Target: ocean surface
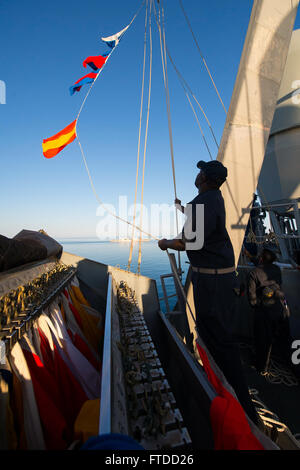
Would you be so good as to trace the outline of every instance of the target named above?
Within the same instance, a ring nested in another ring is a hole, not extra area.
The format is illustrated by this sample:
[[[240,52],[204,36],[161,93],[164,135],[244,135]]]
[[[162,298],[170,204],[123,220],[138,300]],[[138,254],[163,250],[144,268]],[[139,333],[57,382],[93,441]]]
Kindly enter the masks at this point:
[[[123,269],[127,269],[128,260],[130,247],[130,243],[126,242],[94,241],[81,239],[82,240],[72,240],[62,239],[58,241],[63,245],[64,251],[83,257],[106,264],[119,267]],[[170,274],[171,272],[168,255],[159,249],[156,241],[142,242],[142,251],[141,274],[155,280],[157,284],[159,298],[163,298],[163,292],[161,284],[160,276],[164,274]],[[131,272],[137,272],[138,243],[134,243],[133,255],[131,267]],[[181,265],[184,272],[183,277],[183,281],[185,281],[189,265],[185,263],[189,260],[184,252],[180,254],[181,258]],[[172,278],[167,278],[165,282],[167,290],[167,294],[171,295],[175,293],[174,283]],[[176,302],[176,297],[169,300],[170,308],[174,307]],[[165,303],[161,300],[161,308],[165,312]],[[177,253],[171,250],[175,255],[178,264]]]

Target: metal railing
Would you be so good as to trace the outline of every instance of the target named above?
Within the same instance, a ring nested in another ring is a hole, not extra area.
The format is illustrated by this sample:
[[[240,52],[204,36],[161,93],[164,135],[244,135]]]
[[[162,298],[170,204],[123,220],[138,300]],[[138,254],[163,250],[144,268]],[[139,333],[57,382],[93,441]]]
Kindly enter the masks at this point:
[[[170,312],[170,306],[168,300],[169,299],[175,297],[179,298],[178,297],[177,292],[173,294],[169,295],[167,295],[167,291],[165,283],[165,279],[168,278],[173,278],[175,285],[175,279],[174,274],[166,274],[160,276],[163,292],[164,297],[159,298],[159,301],[164,301],[167,309],[167,312]]]

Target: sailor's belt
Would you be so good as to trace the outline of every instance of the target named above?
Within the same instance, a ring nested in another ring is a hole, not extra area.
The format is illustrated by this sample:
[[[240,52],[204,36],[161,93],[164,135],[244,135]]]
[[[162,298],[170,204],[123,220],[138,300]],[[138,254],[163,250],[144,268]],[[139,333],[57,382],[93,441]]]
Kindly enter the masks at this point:
[[[222,269],[216,268],[208,268],[192,267],[192,269],[194,272],[207,274],[225,274],[232,273],[236,271],[236,268],[234,267],[226,268]]]

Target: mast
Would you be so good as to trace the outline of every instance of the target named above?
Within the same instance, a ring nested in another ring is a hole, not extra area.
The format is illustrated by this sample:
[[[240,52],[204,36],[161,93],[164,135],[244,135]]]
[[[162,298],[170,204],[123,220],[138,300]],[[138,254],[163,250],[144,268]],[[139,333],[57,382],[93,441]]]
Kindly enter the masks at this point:
[[[299,0],[254,0],[252,12],[235,85],[217,158],[228,168],[228,176],[227,183],[222,188],[226,208],[227,228],[233,245],[237,265],[249,216],[249,211],[258,182],[272,123],[281,82],[298,7]]]

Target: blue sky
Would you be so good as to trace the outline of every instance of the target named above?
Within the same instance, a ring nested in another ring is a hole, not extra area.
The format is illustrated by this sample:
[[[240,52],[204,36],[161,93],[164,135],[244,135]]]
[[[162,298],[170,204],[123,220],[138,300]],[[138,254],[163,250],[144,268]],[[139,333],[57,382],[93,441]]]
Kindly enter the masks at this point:
[[[6,83],[6,105],[0,105],[0,142],[1,174],[0,197],[1,219],[0,233],[11,237],[23,228],[36,230],[43,228],[53,237],[94,237],[98,219],[96,211],[98,205],[90,188],[88,179],[76,140],[51,161],[42,156],[42,139],[50,137],[75,119],[87,88],[71,97],[67,88],[88,72],[81,65],[86,56],[102,54],[106,49],[99,37],[114,34],[127,25],[140,5],[140,0],[117,0],[110,2],[99,0],[53,0],[49,2],[34,0],[0,0],[0,26],[1,44],[0,79]],[[89,96],[78,123],[78,133],[85,152],[98,194],[107,203],[117,205],[119,195],[127,195],[129,204],[133,202],[134,193],[143,50],[144,8],[112,56]],[[203,53],[212,72],[225,104],[228,109],[252,7],[251,0],[183,0],[184,5]],[[163,203],[172,204],[174,198],[166,111],[157,28],[153,21],[153,73],[144,201],[146,205]],[[225,120],[225,114],[217,98],[202,64],[177,0],[165,0],[167,44],[175,61],[207,113],[220,141]],[[196,161],[209,158],[196,123],[177,78],[169,63],[169,80],[178,196],[186,203],[195,195]],[[217,155],[204,122],[202,121],[211,147]],[[296,29],[300,25],[298,14]]]

